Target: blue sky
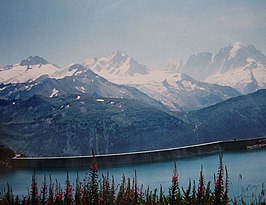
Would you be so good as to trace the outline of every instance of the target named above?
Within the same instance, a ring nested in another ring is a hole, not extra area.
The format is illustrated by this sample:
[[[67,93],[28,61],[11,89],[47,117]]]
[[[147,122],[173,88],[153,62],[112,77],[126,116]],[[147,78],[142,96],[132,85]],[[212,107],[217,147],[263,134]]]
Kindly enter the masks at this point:
[[[162,67],[170,58],[185,62],[189,55],[204,51],[215,53],[221,48],[232,42],[237,41],[254,45],[266,55],[266,0],[191,0],[187,1],[181,0],[77,0],[0,0],[0,66],[16,63],[30,55],[39,55],[51,62],[62,66],[83,61],[88,58],[101,56],[111,52],[116,49],[121,50],[136,58],[139,62],[152,67]]]

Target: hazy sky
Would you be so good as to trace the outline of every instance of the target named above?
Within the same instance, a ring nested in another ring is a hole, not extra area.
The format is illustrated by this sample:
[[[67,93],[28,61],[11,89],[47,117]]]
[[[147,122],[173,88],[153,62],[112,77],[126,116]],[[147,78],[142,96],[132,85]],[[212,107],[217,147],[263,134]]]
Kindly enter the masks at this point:
[[[266,54],[266,0],[159,0],[41,0],[0,0],[0,66],[16,63],[31,55],[39,55],[51,62],[62,66],[72,63],[82,62],[89,57],[98,57],[111,52],[116,49],[121,50],[136,58],[139,62],[152,67],[161,67],[171,58],[185,62],[189,55],[204,51],[215,53],[221,48],[236,40],[248,44],[252,44]]]

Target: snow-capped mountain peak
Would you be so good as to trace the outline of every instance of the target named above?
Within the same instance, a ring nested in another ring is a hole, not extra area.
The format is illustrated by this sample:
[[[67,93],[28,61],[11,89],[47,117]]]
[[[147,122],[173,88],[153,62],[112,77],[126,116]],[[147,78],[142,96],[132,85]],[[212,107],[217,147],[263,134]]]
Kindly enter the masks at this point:
[[[266,64],[266,56],[257,49],[252,45],[246,45],[240,42],[234,42],[223,48],[215,55],[214,59],[214,63],[220,64],[220,66],[225,67],[232,69],[244,66],[248,61],[247,59],[252,58],[259,62],[263,64]]]
[[[256,91],[258,89],[266,87],[266,56],[252,45],[246,45],[240,42],[234,42],[225,47],[220,49],[218,53],[214,55],[209,53],[201,53],[197,55],[192,55],[185,64],[182,68],[182,72],[187,74],[198,80],[203,81],[209,83],[222,85],[226,86],[230,86],[245,94]]]
[[[0,82],[5,83],[22,83],[35,80],[40,77],[43,76],[49,77],[53,75],[53,74],[62,69],[57,66],[48,62],[48,61],[43,58],[39,56],[29,56],[28,58],[23,60],[19,63],[11,65],[6,66],[5,69],[0,70]]]
[[[129,58],[130,58],[126,53],[119,50],[117,50],[113,51],[114,52],[108,54],[103,57],[98,58],[97,61],[100,61],[101,65],[109,65],[107,64],[117,65],[121,64],[127,60]]]
[[[129,56],[124,52],[117,50],[115,50],[115,51],[103,57],[95,58],[87,60],[83,63],[83,65],[92,69],[92,70],[100,75],[107,77],[107,79],[111,79],[112,80],[118,78],[129,76],[139,75],[143,75],[148,74],[148,70],[149,70],[146,66],[139,63],[133,58]]]
[[[86,68],[84,67],[80,64],[71,64],[68,69],[69,71],[76,70],[76,71],[83,70]]]
[[[29,56],[28,58],[21,61],[19,65],[22,66],[36,65],[45,64],[49,64],[49,62],[43,58],[39,56],[36,56],[32,57],[34,56]]]
[[[118,61],[123,59],[125,58],[128,58],[129,56],[124,52],[120,50],[116,50],[112,52],[112,53],[107,55],[106,57],[108,57],[115,60],[116,58]]]
[[[240,42],[234,42],[236,43],[232,43],[229,45],[230,49],[229,55],[229,59],[235,58],[239,50],[245,46]]]
[[[258,89],[266,87],[266,78],[262,76],[266,76],[266,56],[257,49],[252,45],[246,45],[239,42],[235,42],[222,49],[216,54],[212,63],[208,68],[210,72],[206,79],[203,81],[210,83],[217,83],[217,84],[230,86],[245,94],[256,91]]]

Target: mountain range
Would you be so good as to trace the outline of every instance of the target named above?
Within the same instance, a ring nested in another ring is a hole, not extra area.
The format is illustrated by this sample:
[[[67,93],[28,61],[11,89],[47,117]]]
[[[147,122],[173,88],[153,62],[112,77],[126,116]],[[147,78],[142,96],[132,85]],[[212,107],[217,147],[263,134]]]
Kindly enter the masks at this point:
[[[35,95],[27,100],[9,101],[1,100],[0,105],[1,114],[0,125],[1,134],[0,139],[3,144],[7,145],[18,152],[30,156],[51,156],[84,155],[89,154],[92,148],[98,154],[154,149],[161,147],[166,147],[175,141],[181,144],[186,144],[185,136],[181,136],[177,131],[185,129],[186,124],[167,113],[135,100],[123,98],[106,98],[93,96],[79,95],[59,96],[51,98],[44,97],[40,95]]]
[[[242,139],[256,137],[264,137],[266,133],[266,128],[265,124],[266,116],[266,91],[264,89],[248,95],[236,97],[203,109],[186,113],[166,112],[156,108],[132,99],[120,98],[103,98],[98,96],[75,95],[50,97],[46,97],[39,95],[35,95],[27,100],[18,100],[14,101],[6,100],[0,100],[0,142],[18,152],[28,156],[58,156],[87,155],[92,148],[98,154],[115,153],[166,148],[196,144],[220,140],[237,139]]]
[[[255,91],[266,87],[266,56],[252,45],[245,45],[239,42],[235,42],[221,49],[218,53],[214,55],[208,52],[200,53],[191,56],[186,63],[182,68],[182,72],[183,72],[195,78],[195,79],[209,83],[229,86],[234,88],[240,92],[244,94],[255,92]]]
[[[96,73],[115,83],[126,85],[137,88],[151,97],[161,102],[172,111],[188,111],[203,108],[233,97],[240,95],[241,94],[231,87],[225,86],[214,85],[198,81],[180,72],[180,65],[177,65],[174,61],[170,61],[162,70],[155,70],[149,69],[145,66],[140,64],[135,60],[127,55],[126,53],[119,51],[115,51],[115,52],[100,58],[89,59],[83,63],[84,66],[91,69]]]
[[[265,136],[266,132],[266,127],[265,123],[266,117],[266,89],[262,89],[254,93],[233,98],[201,110],[193,111],[186,115],[184,119],[189,119],[195,126],[197,130],[201,140],[211,141],[219,139],[220,140],[229,140],[243,138],[248,138],[261,137]]]
[[[121,98],[134,99],[153,106],[163,109],[165,108],[163,104],[157,101],[133,87],[122,85],[117,85],[101,77],[90,70],[78,64],[75,64],[62,70],[66,75],[62,79],[61,77],[62,71],[59,76],[57,73],[51,75],[57,75],[58,79],[48,77],[45,75],[40,77],[35,80],[29,80],[23,83],[14,83],[6,84],[0,88],[0,95],[2,99],[13,100],[19,99],[24,100],[28,99],[36,95],[40,95],[52,98],[58,96],[62,96],[71,94],[75,94],[77,96],[84,94],[88,96],[96,96],[117,98]],[[72,73],[72,75],[68,77],[68,73]]]
[[[31,156],[47,156],[86,155],[92,147],[98,155],[99,154],[156,149],[186,145],[225,139],[234,139],[265,136],[266,130],[264,123],[266,117],[265,112],[266,57],[253,46],[247,46],[241,43],[232,43],[219,51],[216,55],[206,52],[190,56],[187,62],[183,65],[171,60],[160,70],[151,69],[121,51],[116,51],[105,56],[86,60],[83,63],[60,67],[39,56],[31,56],[19,63],[0,68],[0,142],[18,152]]]

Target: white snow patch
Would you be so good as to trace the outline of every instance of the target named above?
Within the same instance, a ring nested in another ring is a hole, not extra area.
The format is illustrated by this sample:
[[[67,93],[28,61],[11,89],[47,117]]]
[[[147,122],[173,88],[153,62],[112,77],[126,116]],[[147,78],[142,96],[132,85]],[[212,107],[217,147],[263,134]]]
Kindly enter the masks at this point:
[[[249,57],[248,59],[247,57],[247,62],[249,63],[256,62],[254,59]]]
[[[236,43],[231,44],[231,48],[232,47],[230,51],[229,58],[229,60],[235,57],[236,57],[238,50],[242,47],[242,43],[238,42],[234,42]]]
[[[34,86],[38,85],[40,82],[41,81],[39,81],[35,83]]]
[[[183,83],[182,84],[187,91],[200,90],[206,90],[204,88],[200,87],[195,84],[194,85],[191,81],[185,80],[181,82]]]
[[[7,87],[5,86],[2,88],[0,88],[0,91],[5,89]]]
[[[20,66],[19,64],[15,64],[11,69],[1,71],[0,82],[7,83],[20,83],[29,82],[35,80],[41,76],[46,75],[50,77],[53,77],[55,73],[60,71],[62,69],[50,64],[44,64],[40,67],[39,65],[31,65],[29,70],[27,66]]]
[[[241,92],[243,92],[244,87],[253,81],[251,79],[251,72],[249,69],[239,68],[241,69],[230,70],[223,74],[219,73],[215,74],[210,76],[204,80],[205,82],[213,84],[217,84],[225,86],[230,86],[236,89]]]
[[[253,69],[253,75],[255,78],[257,82],[259,87],[264,88],[266,87],[266,67],[264,65],[260,64],[258,64],[257,68]]]
[[[81,92],[84,93],[85,93],[85,89],[82,85],[81,87],[76,86],[76,89]]]
[[[25,87],[27,90],[27,91],[31,90],[31,88],[35,85],[28,85]]]
[[[51,97],[49,98],[57,96],[59,91],[55,88],[53,88],[52,94],[48,97]]]

